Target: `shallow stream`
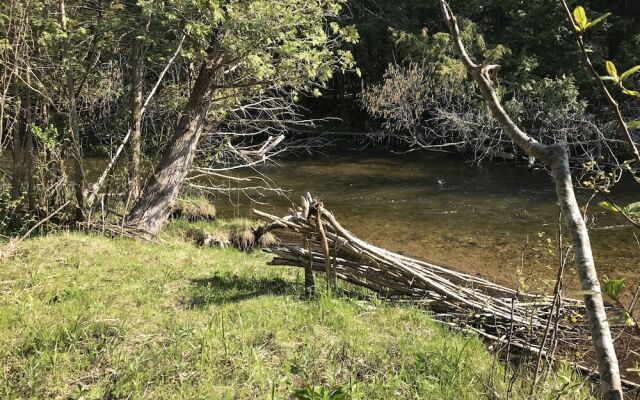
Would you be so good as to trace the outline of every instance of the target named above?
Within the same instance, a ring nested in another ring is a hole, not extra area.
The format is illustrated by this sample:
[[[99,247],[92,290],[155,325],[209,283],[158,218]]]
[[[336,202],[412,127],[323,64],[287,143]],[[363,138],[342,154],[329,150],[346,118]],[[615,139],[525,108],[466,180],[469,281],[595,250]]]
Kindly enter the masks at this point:
[[[382,247],[458,270],[481,275],[502,283],[512,285],[519,280],[539,290],[555,279],[557,264],[558,207],[551,179],[545,170],[532,170],[506,162],[474,168],[457,156],[438,154],[394,154],[386,152],[354,151],[325,156],[289,160],[257,170],[287,192],[288,199],[267,191],[263,196],[251,196],[257,201],[269,204],[260,205],[243,195],[221,196],[216,203],[223,216],[250,216],[253,207],[278,215],[285,215],[292,202],[298,203],[299,195],[307,191],[320,197],[343,225],[362,238]],[[596,205],[602,198],[594,198],[588,210],[592,243],[600,276],[625,277],[631,283],[640,277],[640,231],[624,226],[625,221],[621,216],[609,214]],[[620,205],[640,200],[640,191],[636,184],[617,185],[611,195]],[[573,268],[568,268],[565,278],[574,289],[577,283]],[[591,192],[578,192],[581,205],[589,198]],[[248,185],[263,185],[258,179],[253,179]],[[237,183],[229,180],[229,187],[237,187]],[[246,173],[241,176],[258,175]]]

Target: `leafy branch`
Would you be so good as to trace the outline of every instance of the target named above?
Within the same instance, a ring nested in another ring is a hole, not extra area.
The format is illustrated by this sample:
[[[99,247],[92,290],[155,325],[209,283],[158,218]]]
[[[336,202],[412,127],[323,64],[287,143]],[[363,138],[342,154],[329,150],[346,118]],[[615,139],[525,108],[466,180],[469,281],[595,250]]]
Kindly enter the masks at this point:
[[[618,103],[613,97],[605,85],[599,74],[595,68],[588,54],[586,46],[583,37],[586,31],[605,20],[609,14],[605,14],[591,21],[588,20],[585,10],[582,6],[577,6],[572,13],[570,10],[566,0],[561,0],[569,21],[575,33],[577,44],[581,54],[581,59],[583,64],[590,73],[595,81],[597,86],[607,101],[613,113],[618,126],[621,133],[625,138],[634,157],[636,162],[640,165],[640,153],[628,129],[640,126],[640,121],[634,121],[629,124],[625,122],[620,110]],[[606,68],[610,77],[619,82],[628,77],[639,70],[634,70],[636,67],[630,69],[619,76],[613,62],[606,62]],[[640,93],[623,89],[627,95],[640,98]]]
[[[640,285],[636,287],[633,298],[628,306],[624,305],[621,300],[620,297],[624,292],[626,288],[626,284],[624,279],[620,279],[610,278],[605,275],[602,280],[602,290],[614,303],[618,308],[621,311],[624,325],[633,329],[638,334],[640,334],[640,324],[633,311],[636,305],[638,298],[640,295]]]

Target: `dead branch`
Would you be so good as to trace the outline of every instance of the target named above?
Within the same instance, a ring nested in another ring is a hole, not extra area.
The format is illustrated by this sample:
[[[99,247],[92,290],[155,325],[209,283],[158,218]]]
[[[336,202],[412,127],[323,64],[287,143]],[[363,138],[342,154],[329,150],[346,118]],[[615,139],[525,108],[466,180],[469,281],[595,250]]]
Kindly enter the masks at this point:
[[[391,252],[364,242],[339,224],[332,213],[324,208],[321,202],[314,200],[308,192],[302,199],[301,205],[282,218],[256,210],[253,212],[269,221],[255,231],[256,237],[273,230],[277,230],[294,239],[280,242],[275,246],[270,246],[264,249],[276,256],[269,264],[298,267],[326,274],[328,282],[333,275],[347,282],[369,289],[383,297],[401,302],[409,301],[429,308],[435,319],[453,328],[476,333],[489,340],[499,343],[505,343],[521,352],[530,352],[551,361],[556,356],[550,354],[551,342],[561,342],[563,351],[558,355],[566,357],[578,348],[589,347],[589,328],[584,318],[572,323],[573,316],[585,313],[584,301],[558,297],[559,287],[553,296],[524,293],[494,283],[479,277],[458,272],[439,266]],[[334,260],[331,266],[327,268],[327,259]]]

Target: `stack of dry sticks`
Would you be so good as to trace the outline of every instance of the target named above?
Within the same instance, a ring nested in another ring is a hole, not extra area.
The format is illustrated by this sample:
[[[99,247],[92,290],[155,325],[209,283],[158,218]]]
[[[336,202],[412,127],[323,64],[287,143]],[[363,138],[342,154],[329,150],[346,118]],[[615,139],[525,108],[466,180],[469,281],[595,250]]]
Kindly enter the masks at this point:
[[[562,297],[558,290],[552,295],[542,295],[520,292],[484,279],[404,256],[372,245],[360,239],[339,224],[332,213],[324,208],[323,204],[308,193],[302,197],[301,206],[290,210],[290,215],[279,217],[255,210],[256,214],[270,221],[255,231],[257,238],[268,231],[279,230],[287,239],[265,250],[275,255],[270,264],[300,267],[306,270],[305,286],[313,285],[311,272],[326,273],[328,290],[334,290],[337,278],[368,289],[386,298],[426,305],[435,319],[453,328],[476,333],[512,353],[533,353],[549,362],[556,357],[556,348],[565,352],[588,347],[588,330],[583,317],[583,301]]]

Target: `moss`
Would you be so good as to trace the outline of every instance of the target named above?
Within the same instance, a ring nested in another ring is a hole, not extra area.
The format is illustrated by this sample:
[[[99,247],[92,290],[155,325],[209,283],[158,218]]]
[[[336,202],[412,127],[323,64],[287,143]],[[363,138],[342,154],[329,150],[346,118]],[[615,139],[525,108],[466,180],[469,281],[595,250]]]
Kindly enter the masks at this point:
[[[176,203],[172,212],[172,217],[185,219],[192,222],[197,221],[212,221],[216,219],[217,212],[215,205],[206,198],[201,196],[193,197],[179,198]]]
[[[200,224],[196,225],[190,224],[184,225],[182,224],[174,225],[173,228],[183,232],[183,236],[188,240],[193,242],[199,246],[226,248],[225,247],[231,246],[239,250],[246,251],[252,250],[258,247],[267,247],[272,246],[278,242],[276,236],[269,232],[263,235],[256,241],[255,230],[257,226],[257,222],[244,219],[235,219],[237,220],[219,221],[213,224]]]
[[[132,240],[97,237],[76,233],[51,235],[22,242],[17,257],[0,262],[0,391],[5,398],[69,398],[228,399],[278,398],[291,398],[293,391],[312,386],[333,387],[348,384],[358,399],[473,399],[506,397],[505,366],[487,352],[479,339],[455,334],[433,323],[426,312],[410,307],[395,307],[381,302],[319,296],[315,301],[301,301],[302,271],[265,266],[270,257],[261,252],[242,253],[234,249],[202,248],[178,239],[192,224],[172,224],[162,244],[140,243]],[[568,370],[561,370],[540,387],[537,398],[583,399],[589,397],[583,385]],[[528,381],[520,376],[515,382],[511,398],[528,398]],[[218,221],[199,225],[217,233],[216,227],[251,226],[246,222]]]

